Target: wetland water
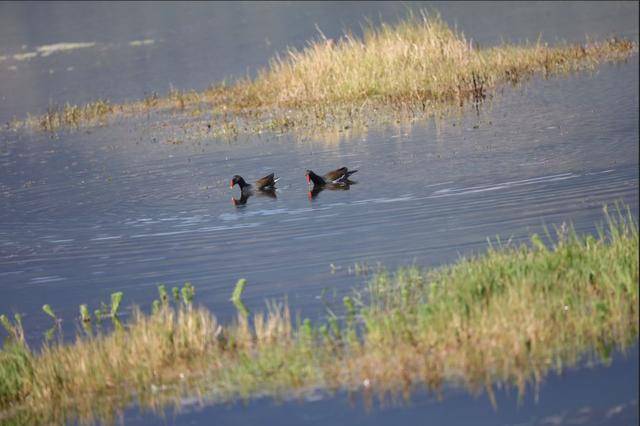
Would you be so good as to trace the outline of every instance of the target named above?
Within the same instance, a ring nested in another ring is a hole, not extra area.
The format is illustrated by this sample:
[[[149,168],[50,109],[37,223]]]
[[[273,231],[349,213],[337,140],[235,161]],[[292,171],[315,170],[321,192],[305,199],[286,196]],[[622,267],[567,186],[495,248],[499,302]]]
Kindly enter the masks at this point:
[[[48,302],[63,319],[66,338],[73,338],[78,305],[86,302],[93,309],[115,291],[124,291],[124,306],[137,303],[147,310],[160,282],[170,287],[190,280],[196,288],[196,299],[226,321],[235,313],[228,299],[238,277],[249,280],[243,299],[250,310],[263,309],[265,298],[287,299],[294,312],[307,316],[323,316],[322,290],[341,294],[366,282],[366,276],[351,274],[355,262],[381,263],[389,269],[410,264],[432,266],[455,261],[459,255],[484,251],[487,237],[517,240],[570,220],[579,232],[594,232],[603,204],[623,200],[638,215],[638,54],[625,63],[601,66],[597,72],[547,80],[536,78],[520,87],[506,88],[477,113],[470,109],[461,116],[409,126],[382,127],[363,134],[339,133],[301,142],[290,136],[260,136],[230,143],[212,139],[175,145],[149,131],[146,120],[124,121],[88,131],[62,132],[55,138],[2,131],[0,142],[0,313],[22,312],[29,342],[36,345],[49,324],[40,306]],[[1,4],[0,28],[0,73],[1,119],[41,110],[50,102],[87,101],[100,96],[116,100],[140,98],[151,90],[164,91],[172,83],[179,88],[201,88],[218,79],[264,65],[273,52],[301,43],[315,34],[314,22],[330,37],[368,16],[391,18],[403,13],[401,4],[221,5],[191,9],[172,5],[112,7],[107,15],[86,5],[71,6],[50,24],[47,4],[27,5]],[[586,33],[602,38],[612,34],[638,39],[638,4],[483,5],[435,4],[445,18],[480,43],[532,39],[542,30],[544,40],[583,40]],[[597,405],[598,394],[585,392],[579,404],[568,396],[590,381],[629,390],[597,409],[606,410],[624,403],[637,423],[637,354],[597,370],[574,371],[549,380],[541,389],[541,402],[550,395],[565,403],[544,410],[549,416]],[[301,412],[300,423],[343,422],[351,416],[371,420],[361,408],[350,409],[346,396],[273,409],[265,400],[204,410],[235,422],[259,418],[266,412],[279,418],[291,409]],[[440,410],[461,410],[487,419],[487,424],[516,422],[510,417],[497,416],[485,396],[478,399],[454,393],[441,405],[418,393],[410,407],[377,411],[381,424]],[[343,165],[359,170],[349,191],[324,191],[310,200],[304,176],[306,167],[320,173]],[[281,177],[276,198],[253,196],[241,207],[230,201],[240,193],[227,187],[234,173],[252,180],[273,171]],[[97,42],[93,46],[17,60],[13,55],[61,42]],[[544,419],[535,413],[543,406],[527,399],[519,418]],[[154,419],[129,411],[125,418],[154,424]],[[189,410],[177,421],[199,420]],[[511,409],[518,404],[512,394],[505,402]],[[632,368],[636,373],[624,375],[619,370]]]

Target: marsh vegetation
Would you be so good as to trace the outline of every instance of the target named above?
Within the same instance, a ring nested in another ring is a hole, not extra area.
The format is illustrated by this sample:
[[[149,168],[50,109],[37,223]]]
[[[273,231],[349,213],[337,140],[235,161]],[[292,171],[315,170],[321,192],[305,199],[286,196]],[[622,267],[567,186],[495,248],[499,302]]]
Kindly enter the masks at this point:
[[[172,90],[165,96],[152,95],[140,101],[116,104],[101,100],[80,106],[68,105],[49,108],[46,114],[14,122],[12,126],[52,131],[62,128],[88,126],[106,122],[109,118],[155,112],[170,112],[198,118],[189,130],[209,135],[234,137],[242,133],[283,132],[294,130],[302,132],[320,128],[345,129],[400,120],[412,120],[444,114],[448,109],[471,103],[477,105],[493,94],[499,86],[520,83],[536,74],[546,77],[583,70],[594,70],[600,62],[626,60],[637,48],[636,44],[628,40],[612,38],[608,40],[551,46],[540,41],[523,45],[503,44],[492,47],[477,46],[460,32],[449,27],[438,15],[421,12],[394,24],[366,25],[361,38],[349,32],[336,41],[322,35],[302,50],[290,49],[284,54],[273,58],[268,67],[260,71],[255,79],[245,78],[229,83],[218,83],[201,92]]]
[[[7,335],[0,356],[0,419],[11,421],[58,422],[75,418],[84,422],[113,420],[118,411],[133,402],[155,409],[165,404],[180,404],[180,397],[197,394],[219,402],[239,397],[296,395],[317,390],[362,390],[368,398],[408,394],[415,386],[425,386],[436,393],[446,383],[462,385],[477,393],[484,388],[490,397],[496,384],[514,387],[524,394],[528,384],[538,384],[550,370],[559,370],[593,356],[608,360],[614,349],[623,350],[638,340],[638,227],[632,215],[616,211],[597,235],[577,235],[570,227],[559,227],[554,237],[533,235],[527,245],[492,243],[487,252],[438,269],[402,268],[392,274],[382,271],[374,275],[367,288],[342,299],[342,309],[328,312],[328,319],[316,322],[295,318],[286,304],[270,302],[266,313],[249,313],[240,300],[247,281],[239,280],[231,299],[238,309],[237,321],[221,325],[209,310],[193,305],[195,289],[189,284],[169,292],[162,286],[149,314],[134,307],[129,321],[123,325],[117,319],[122,294],[113,296],[111,307],[105,306],[98,315],[83,317],[84,330],[72,344],[51,340],[40,350],[30,349],[25,342],[20,318],[1,317]],[[106,315],[115,325],[104,332],[94,323]],[[55,319],[51,306],[42,309]]]

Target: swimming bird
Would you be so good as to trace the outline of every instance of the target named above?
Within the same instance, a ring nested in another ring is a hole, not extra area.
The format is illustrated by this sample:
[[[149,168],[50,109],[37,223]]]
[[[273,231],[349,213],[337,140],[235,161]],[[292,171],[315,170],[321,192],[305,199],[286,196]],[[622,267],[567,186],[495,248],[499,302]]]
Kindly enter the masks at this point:
[[[247,192],[251,192],[254,188],[260,191],[272,190],[275,189],[275,184],[281,178],[275,177],[274,173],[270,174],[257,180],[253,185],[246,182],[242,177],[238,175],[234,175],[230,183],[230,188],[233,188],[237,183],[240,188],[242,193]]]
[[[350,170],[346,167],[341,167],[341,168],[327,172],[325,175],[321,176],[318,175],[311,170],[306,170],[305,174],[308,184],[312,182],[317,186],[321,186],[330,183],[336,184],[339,183],[350,183],[349,178],[352,174],[356,173],[359,170]]]

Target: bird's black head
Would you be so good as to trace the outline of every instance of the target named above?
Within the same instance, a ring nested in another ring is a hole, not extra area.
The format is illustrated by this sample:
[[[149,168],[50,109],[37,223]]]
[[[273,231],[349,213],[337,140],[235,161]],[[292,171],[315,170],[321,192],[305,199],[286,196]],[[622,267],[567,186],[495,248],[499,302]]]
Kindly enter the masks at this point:
[[[305,174],[307,181],[309,185],[312,181],[314,185],[324,185],[325,183],[324,179],[320,176],[319,176],[312,171],[310,170],[306,170]]]
[[[234,175],[230,183],[230,188],[233,188],[237,183],[241,188],[245,186],[246,183],[242,177],[238,175]]]

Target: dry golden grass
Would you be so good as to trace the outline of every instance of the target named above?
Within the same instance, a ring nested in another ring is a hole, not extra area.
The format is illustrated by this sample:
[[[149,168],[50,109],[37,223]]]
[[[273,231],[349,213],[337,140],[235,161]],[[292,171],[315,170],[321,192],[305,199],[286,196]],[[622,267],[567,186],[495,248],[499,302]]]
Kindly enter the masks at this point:
[[[290,50],[282,57],[276,57],[254,80],[242,79],[232,84],[218,84],[202,92],[172,90],[166,97],[152,96],[142,101],[118,105],[114,105],[101,101],[83,106],[67,106],[51,110],[42,117],[33,117],[13,125],[52,131],[65,127],[75,127],[100,123],[113,116],[130,116],[152,111],[170,111],[204,118],[215,136],[236,137],[239,133],[302,131],[323,128],[340,128],[364,127],[395,117],[402,112],[416,119],[434,115],[451,106],[471,102],[480,103],[500,84],[517,84],[538,72],[545,77],[594,68],[601,62],[625,60],[638,48],[632,41],[618,39],[552,46],[542,43],[523,45],[505,44],[490,48],[476,49],[462,33],[452,30],[439,16],[423,13],[418,16],[412,15],[395,25],[368,26],[361,39],[349,33],[337,41],[322,37],[302,50]]]
[[[474,392],[485,388],[489,393],[496,382],[515,387],[522,393],[528,383],[536,383],[551,370],[576,363],[586,355],[595,353],[607,360],[614,348],[622,349],[638,341],[638,228],[632,217],[619,215],[599,237],[578,237],[572,230],[559,232],[554,246],[547,246],[534,234],[529,246],[491,248],[486,254],[429,272],[416,268],[398,270],[393,276],[381,272],[374,277],[366,293],[344,298],[344,316],[313,324],[309,321],[293,322],[287,306],[271,305],[267,313],[249,316],[241,305],[240,290],[234,300],[240,311],[236,323],[221,326],[207,309],[192,307],[189,301],[173,308],[163,288],[153,314],[135,313],[127,326],[116,325],[114,332],[80,337],[73,345],[51,344],[38,353],[26,347],[19,322],[10,325],[5,317],[0,318],[10,334],[0,354],[0,418],[31,422],[47,422],[109,420],[127,405],[136,402],[146,407],[160,408],[165,404],[178,404],[182,395],[205,395],[217,402],[242,397],[303,393],[315,389],[362,389],[366,395],[408,394],[416,384],[438,391],[443,382],[459,382]]]

